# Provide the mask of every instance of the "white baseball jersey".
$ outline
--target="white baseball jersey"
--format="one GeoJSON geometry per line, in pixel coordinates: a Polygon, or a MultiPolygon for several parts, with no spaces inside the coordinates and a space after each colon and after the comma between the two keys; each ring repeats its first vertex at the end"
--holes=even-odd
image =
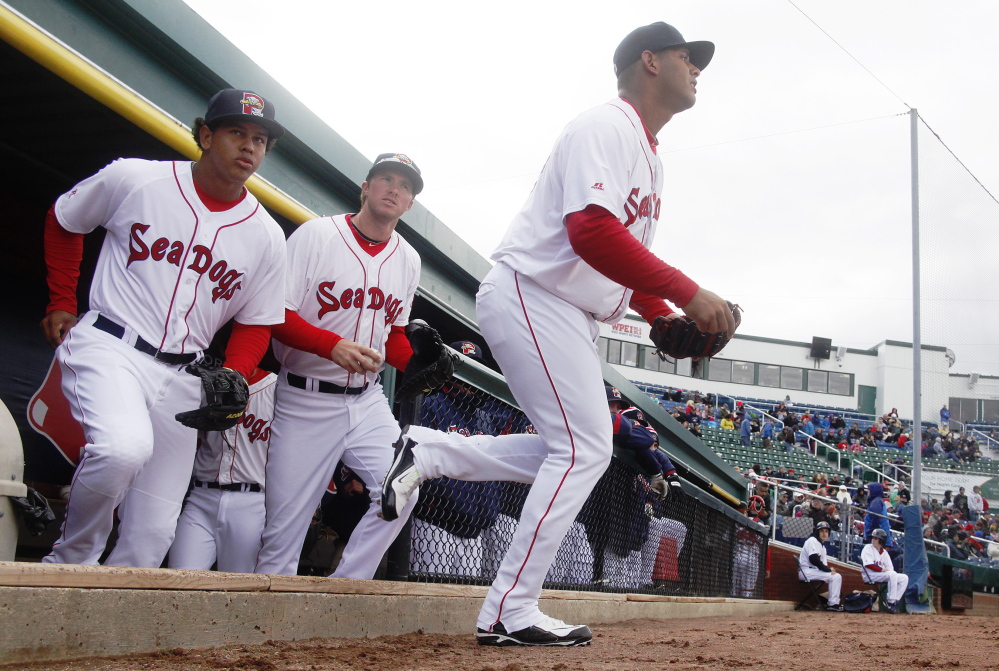
{"type": "Polygon", "coordinates": [[[580,259],[570,245],[564,218],[591,205],[598,205],[618,217],[632,235],[647,248],[651,246],[660,212],[660,196],[663,180],[661,162],[649,143],[642,120],[629,102],[617,98],[605,104],[585,112],[570,123],[559,138],[530,196],[491,258],[526,276],[551,293],[592,314],[598,320],[616,324],[627,311],[632,291],[609,279],[580,259]]]}
{"type": "Polygon", "coordinates": [[[285,278],[285,244],[283,231],[250,193],[229,211],[210,212],[197,195],[192,178],[192,163],[118,159],[56,200],[55,211],[60,224],[70,232],[87,233],[102,225],[107,231],[91,288],[90,308],[134,329],[147,342],[168,353],[191,353],[206,349],[219,328],[231,318],[248,325],[267,325],[283,322],[282,300],[285,278]]]}
{"type": "Polygon", "coordinates": [[[894,571],[894,567],[890,556],[888,552],[883,550],[880,552],[874,548],[873,544],[868,544],[863,547],[861,554],[861,566],[876,565],[880,567],[882,572],[894,571]]]}
{"type": "Polygon", "coordinates": [[[274,393],[277,374],[268,373],[249,385],[249,402],[241,422],[225,431],[225,441],[221,432],[216,431],[199,433],[199,446],[195,461],[193,474],[196,479],[205,482],[216,481],[222,484],[243,483],[254,483],[265,486],[265,468],[271,428],[274,412],[274,393]]]}
{"type": "Polygon", "coordinates": [[[818,554],[822,562],[828,566],[827,554],[824,545],[814,536],[810,536],[805,542],[798,559],[800,567],[804,569],[811,568],[817,571],[822,571],[810,562],[810,556],[814,554],[818,554]]]}
{"type": "MultiPolygon", "coordinates": [[[[301,225],[288,240],[288,282],[285,307],[296,312],[308,323],[383,353],[392,325],[408,325],[413,298],[419,281],[421,262],[417,253],[396,231],[382,250],[373,257],[363,249],[356,239],[346,214],[311,220],[301,225]]],[[[300,375],[348,387],[357,387],[376,380],[377,374],[350,373],[328,359],[274,342],[275,355],[284,367],[300,375]]]]}

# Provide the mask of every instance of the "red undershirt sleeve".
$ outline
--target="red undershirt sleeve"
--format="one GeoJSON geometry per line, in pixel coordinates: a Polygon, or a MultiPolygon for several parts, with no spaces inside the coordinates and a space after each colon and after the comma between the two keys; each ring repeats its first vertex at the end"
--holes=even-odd
{"type": "Polygon", "coordinates": [[[393,325],[388,336],[386,344],[386,362],[398,370],[403,371],[405,370],[412,355],[413,351],[403,327],[397,325],[393,325]]]}
{"type": "Polygon", "coordinates": [[[225,367],[240,372],[245,378],[249,379],[265,353],[270,341],[272,327],[268,325],[245,325],[234,321],[232,332],[225,353],[225,367]]]}
{"type": "Polygon", "coordinates": [[[47,268],[47,281],[50,299],[46,312],[61,310],[77,315],[77,288],[83,254],[84,234],[69,232],[61,226],[57,219],[54,204],[47,213],[44,230],[44,255],[47,268]]]}
{"type": "Polygon", "coordinates": [[[308,323],[295,311],[286,309],[284,323],[272,327],[272,337],[287,346],[317,355],[330,361],[333,347],[343,338],[337,334],[308,323]]]}
{"type": "Polygon", "coordinates": [[[661,298],[637,291],[634,291],[631,298],[630,307],[634,310],[651,325],[658,316],[667,316],[675,312],[661,298]]]}
{"type": "Polygon", "coordinates": [[[645,248],[635,237],[631,235],[618,219],[605,209],[596,205],[589,205],[584,210],[570,214],[565,218],[569,240],[573,249],[584,261],[609,279],[643,294],[667,299],[681,308],[687,305],[700,287],[678,269],[668,265],[645,248]]]}

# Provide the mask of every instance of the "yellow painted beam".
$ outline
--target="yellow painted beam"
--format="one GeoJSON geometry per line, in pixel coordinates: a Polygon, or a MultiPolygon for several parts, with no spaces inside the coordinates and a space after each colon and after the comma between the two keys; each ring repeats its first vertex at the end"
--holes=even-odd
{"type": "MultiPolygon", "coordinates": [[[[5,5],[0,4],[0,38],[42,66],[189,159],[198,160],[200,152],[193,140],[189,128],[88,60],[5,5]]],[[[261,177],[254,175],[247,183],[247,187],[264,206],[297,224],[315,218],[316,214],[261,177]]]]}

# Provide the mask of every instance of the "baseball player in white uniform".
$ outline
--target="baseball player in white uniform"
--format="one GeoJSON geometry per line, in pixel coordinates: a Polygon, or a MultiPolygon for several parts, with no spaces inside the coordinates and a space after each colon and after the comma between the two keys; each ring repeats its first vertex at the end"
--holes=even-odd
{"type": "Polygon", "coordinates": [[[648,320],[673,313],[662,298],[681,306],[703,331],[734,333],[735,323],[727,303],[648,252],[661,212],[662,171],[655,135],[674,115],[694,105],[697,78],[714,53],[711,42],[686,42],[675,28],[662,22],[636,29],[624,39],[613,56],[620,96],[581,115],[563,130],[528,199],[491,258],[497,263],[484,280],[477,295],[477,317],[487,342],[521,408],[528,414],[539,434],[464,438],[413,426],[400,442],[397,457],[383,487],[383,513],[390,519],[404,506],[423,479],[441,476],[472,480],[510,480],[532,484],[514,539],[478,616],[478,643],[485,645],[586,645],[593,637],[588,626],[569,625],[544,615],[537,606],[541,586],[562,540],[611,457],[611,432],[597,347],[598,322],[619,322],[631,304],[648,320]]]}
{"type": "Polygon", "coordinates": [[[192,486],[179,519],[175,538],[169,552],[168,567],[178,569],[207,570],[217,563],[218,571],[252,573],[260,546],[265,517],[264,499],[266,458],[274,409],[274,391],[278,375],[256,368],[247,380],[249,387],[249,401],[242,420],[234,427],[223,432],[211,431],[199,432],[199,443],[193,471],[192,486]]]}
{"type": "MultiPolygon", "coordinates": [[[[274,352],[281,363],[267,467],[266,523],[256,569],[258,573],[295,575],[308,525],[340,459],[363,481],[370,491],[377,492],[393,457],[390,446],[400,432],[378,379],[386,361],[402,371],[413,353],[403,329],[407,325],[422,266],[417,252],[395,231],[399,218],[410,209],[424,182],[416,165],[404,154],[379,154],[362,185],[362,204],[359,214],[325,217],[306,222],[289,238],[286,323],[274,331],[274,352]]],[[[406,515],[389,525],[379,519],[377,498],[350,537],[334,577],[371,579],[383,555],[404,524],[406,515]]],[[[406,508],[407,516],[416,502],[415,497],[406,508]]]]}
{"type": "Polygon", "coordinates": [[[842,583],[842,575],[828,565],[827,554],[824,545],[831,533],[830,525],[826,522],[820,522],[816,524],[814,533],[804,543],[798,559],[800,573],[808,581],[825,581],[828,585],[828,597],[827,610],[836,611],[843,611],[843,606],[840,601],[840,595],[842,583]]]}
{"type": "Polygon", "coordinates": [[[117,506],[120,522],[118,542],[107,564],[159,568],[171,544],[192,468],[197,441],[196,431],[174,420],[178,412],[193,410],[201,404],[201,379],[184,371],[186,365],[199,360],[219,328],[235,318],[224,365],[247,376],[255,368],[267,346],[271,325],[283,321],[282,301],[285,271],[285,242],[282,230],[244,186],[283,129],[274,119],[273,106],[256,93],[226,88],[211,98],[205,118],[195,121],[194,135],[204,153],[197,163],[119,159],[57,199],[46,223],[45,247],[51,302],[41,326],[62,367],[63,390],[88,440],[72,483],[65,522],[47,562],[95,564],[104,550],[117,506]],[[91,289],[90,310],[77,321],[75,295],[84,234],[100,226],[107,230],[91,289]]]}
{"type": "Polygon", "coordinates": [[[863,547],[860,558],[862,567],[864,581],[870,583],[888,582],[887,599],[889,613],[898,613],[898,602],[903,596],[908,585],[908,575],[896,572],[891,557],[885,548],[887,533],[882,529],[875,529],[872,533],[871,542],[863,547]]]}

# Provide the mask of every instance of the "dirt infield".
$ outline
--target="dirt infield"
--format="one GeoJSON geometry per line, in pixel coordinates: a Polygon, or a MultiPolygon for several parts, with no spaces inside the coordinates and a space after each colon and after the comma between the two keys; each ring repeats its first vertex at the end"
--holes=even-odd
{"type": "Polygon", "coordinates": [[[715,670],[738,668],[816,668],[832,670],[932,668],[984,670],[999,669],[999,618],[870,614],[860,615],[795,612],[753,622],[729,618],[708,618],[685,620],[642,620],[596,627],[593,646],[572,649],[478,647],[473,637],[417,634],[369,639],[313,639],[295,642],[270,642],[257,646],[236,645],[201,651],[177,650],[109,659],[27,665],[0,665],[0,671],[28,670],[37,671],[243,671],[394,671],[402,669],[425,671],[618,671],[653,668],[715,670]]]}

